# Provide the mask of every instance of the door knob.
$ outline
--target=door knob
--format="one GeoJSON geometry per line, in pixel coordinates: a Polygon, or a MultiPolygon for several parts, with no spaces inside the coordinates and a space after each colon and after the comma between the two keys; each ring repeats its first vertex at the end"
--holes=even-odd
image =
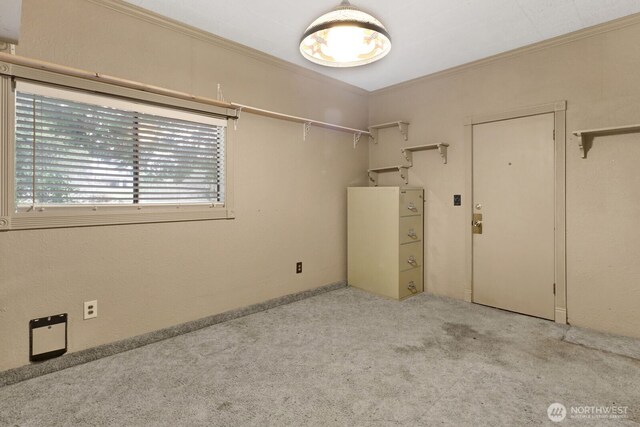
{"type": "Polygon", "coordinates": [[[408,232],[407,236],[413,239],[416,239],[417,237],[417,235],[414,229],[410,229],[408,232]]]}
{"type": "Polygon", "coordinates": [[[474,227],[481,227],[482,225],[482,221],[474,221],[473,224],[474,227]]]}
{"type": "Polygon", "coordinates": [[[417,262],[414,256],[412,254],[407,260],[408,264],[415,266],[417,266],[417,262]]]}
{"type": "Polygon", "coordinates": [[[417,209],[414,203],[413,202],[409,202],[411,203],[408,203],[407,209],[414,212],[417,212],[417,209]]]}

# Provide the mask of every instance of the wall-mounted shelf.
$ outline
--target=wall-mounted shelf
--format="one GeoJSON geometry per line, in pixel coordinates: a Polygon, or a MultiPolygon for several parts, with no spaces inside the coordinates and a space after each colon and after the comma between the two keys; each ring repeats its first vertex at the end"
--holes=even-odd
{"type": "Polygon", "coordinates": [[[409,122],[403,121],[397,121],[381,124],[373,125],[369,126],[369,135],[373,140],[373,142],[377,144],[378,140],[378,130],[386,128],[397,127],[404,138],[405,141],[408,141],[408,132],[409,122]]]}
{"type": "Polygon", "coordinates": [[[593,141],[593,137],[600,136],[640,132],[640,124],[636,125],[632,125],[595,129],[574,131],[573,134],[580,138],[579,144],[582,154],[582,158],[586,158],[587,153],[593,141]]]}
{"type": "Polygon", "coordinates": [[[447,150],[450,144],[444,143],[438,143],[434,144],[421,145],[419,146],[406,147],[401,150],[403,155],[410,165],[413,165],[413,152],[419,151],[432,150],[437,149],[439,153],[442,158],[444,164],[447,164],[447,150]]]}
{"type": "Polygon", "coordinates": [[[398,166],[389,166],[369,169],[368,172],[370,183],[374,186],[378,186],[378,174],[386,172],[399,172],[400,178],[404,180],[405,185],[408,185],[408,168],[411,166],[404,166],[400,165],[398,166]]]}

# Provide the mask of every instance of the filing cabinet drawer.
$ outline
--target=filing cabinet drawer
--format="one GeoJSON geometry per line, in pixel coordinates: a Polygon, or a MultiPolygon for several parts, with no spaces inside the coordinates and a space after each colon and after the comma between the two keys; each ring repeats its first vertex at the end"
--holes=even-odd
{"type": "Polygon", "coordinates": [[[417,242],[415,243],[411,243],[400,245],[399,256],[400,259],[399,270],[403,271],[415,268],[422,266],[423,253],[423,249],[422,242],[417,242]]]}
{"type": "Polygon", "coordinates": [[[422,190],[405,190],[400,193],[400,216],[407,216],[422,215],[423,210],[424,206],[423,194],[422,190]]]}
{"type": "Polygon", "coordinates": [[[422,216],[412,216],[408,217],[400,217],[400,244],[415,242],[423,241],[423,221],[422,216]]]}
{"type": "Polygon", "coordinates": [[[403,299],[412,295],[423,292],[423,284],[422,267],[416,268],[406,271],[400,273],[399,290],[399,299],[403,299]]]}

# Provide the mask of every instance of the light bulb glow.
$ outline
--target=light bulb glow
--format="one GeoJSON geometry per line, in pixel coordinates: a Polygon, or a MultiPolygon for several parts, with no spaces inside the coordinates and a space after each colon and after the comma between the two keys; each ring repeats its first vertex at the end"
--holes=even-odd
{"type": "Polygon", "coordinates": [[[367,41],[364,29],[352,26],[338,26],[328,30],[325,53],[340,62],[351,62],[359,60],[361,55],[365,54],[371,50],[370,45],[367,41]]]}

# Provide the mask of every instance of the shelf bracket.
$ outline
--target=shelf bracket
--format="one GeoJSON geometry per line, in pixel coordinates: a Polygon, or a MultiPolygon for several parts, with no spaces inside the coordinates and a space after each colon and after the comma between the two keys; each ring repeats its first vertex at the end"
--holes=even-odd
{"type": "Polygon", "coordinates": [[[405,141],[408,141],[408,135],[409,123],[405,121],[396,121],[387,123],[374,125],[369,126],[369,136],[373,141],[376,145],[378,142],[378,130],[381,129],[396,127],[398,128],[405,141]]]}
{"type": "Polygon", "coordinates": [[[374,128],[370,127],[369,130],[369,137],[371,141],[373,141],[374,144],[378,144],[378,130],[374,128]]]}
{"type": "Polygon", "coordinates": [[[398,122],[398,124],[399,130],[403,137],[405,141],[408,141],[408,132],[409,124],[405,122],[398,122]]]}
{"type": "Polygon", "coordinates": [[[371,183],[368,185],[376,187],[378,186],[378,172],[370,171],[368,173],[369,182],[371,183]]]}
{"type": "Polygon", "coordinates": [[[591,143],[591,137],[585,134],[577,133],[575,134],[580,138],[579,141],[579,147],[581,154],[581,158],[585,159],[587,157],[587,153],[590,147],[591,143]]]}
{"type": "Polygon", "coordinates": [[[353,140],[353,148],[356,149],[358,143],[359,143],[362,133],[360,132],[356,133],[354,133],[353,140]]]}
{"type": "Polygon", "coordinates": [[[408,165],[406,166],[403,165],[399,166],[394,166],[378,168],[368,170],[368,174],[370,185],[374,186],[378,186],[378,181],[379,173],[384,172],[397,172],[405,185],[408,185],[408,170],[410,166],[408,165]]]}
{"type": "Polygon", "coordinates": [[[242,108],[244,107],[240,107],[236,109],[234,115],[236,116],[234,120],[234,131],[237,131],[238,127],[238,122],[240,119],[240,115],[242,112],[242,108]]]}
{"type": "Polygon", "coordinates": [[[443,164],[447,164],[447,156],[448,144],[445,144],[441,143],[439,144],[438,145],[438,149],[439,153],[442,158],[443,162],[443,164]]]}
{"type": "Polygon", "coordinates": [[[408,167],[399,167],[399,171],[400,177],[404,182],[405,185],[408,185],[409,181],[408,180],[408,167]]]}
{"type": "Polygon", "coordinates": [[[621,134],[635,133],[640,132],[640,124],[636,124],[634,125],[620,126],[605,128],[586,130],[574,131],[572,134],[579,138],[579,146],[583,160],[587,157],[587,153],[592,145],[594,137],[599,136],[607,136],[621,134]]]}
{"type": "Polygon", "coordinates": [[[401,151],[405,159],[408,163],[408,165],[413,166],[413,151],[409,150],[403,148],[401,151]]]}
{"type": "Polygon", "coordinates": [[[438,143],[436,144],[431,144],[409,147],[402,148],[401,151],[408,163],[409,167],[413,166],[413,152],[417,151],[432,150],[437,149],[439,153],[442,158],[444,164],[447,164],[447,152],[449,145],[448,143],[438,143]]]}
{"type": "Polygon", "coordinates": [[[312,122],[307,122],[303,123],[303,141],[306,141],[306,139],[310,131],[311,123],[312,122]]]}

